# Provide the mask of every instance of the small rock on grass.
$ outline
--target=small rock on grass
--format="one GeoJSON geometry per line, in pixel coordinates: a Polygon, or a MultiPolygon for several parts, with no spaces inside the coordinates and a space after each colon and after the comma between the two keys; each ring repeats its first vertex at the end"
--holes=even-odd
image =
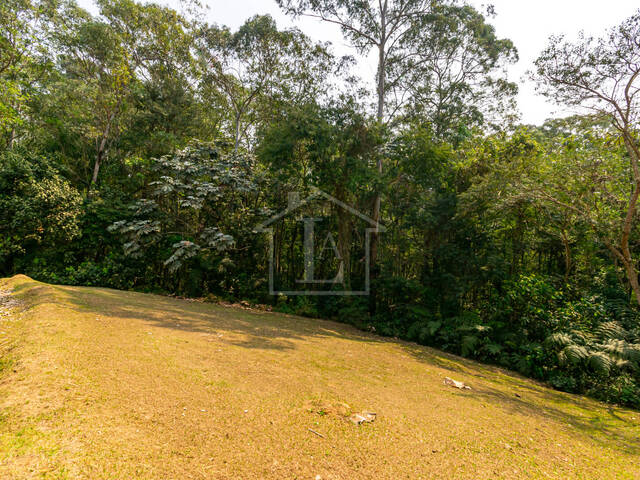
{"type": "Polygon", "coordinates": [[[363,423],[370,423],[374,422],[376,417],[376,413],[370,412],[364,412],[359,413],[355,413],[350,416],[349,419],[353,424],[359,425],[363,423]]]}
{"type": "Polygon", "coordinates": [[[468,386],[462,382],[454,380],[448,377],[445,377],[443,382],[445,386],[446,385],[451,386],[462,390],[465,389],[470,389],[472,388],[468,386]]]}

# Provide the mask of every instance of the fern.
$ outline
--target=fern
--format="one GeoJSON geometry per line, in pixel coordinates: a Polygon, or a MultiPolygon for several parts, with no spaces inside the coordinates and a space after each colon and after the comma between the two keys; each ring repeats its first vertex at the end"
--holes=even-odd
{"type": "Polygon", "coordinates": [[[580,330],[572,330],[570,333],[575,343],[582,344],[588,344],[592,342],[593,340],[593,335],[592,335],[588,332],[580,330]]]}
{"type": "Polygon", "coordinates": [[[430,336],[434,336],[442,326],[442,322],[440,321],[430,321],[429,323],[428,321],[426,328],[430,336]]]}
{"type": "Polygon", "coordinates": [[[604,340],[617,339],[626,339],[627,333],[624,329],[619,323],[612,321],[603,323],[596,328],[596,333],[600,339],[604,340]]]}
{"type": "Polygon", "coordinates": [[[613,359],[614,361],[614,366],[619,370],[628,370],[632,371],[636,370],[636,365],[633,363],[627,360],[616,358],[618,359],[613,359]]]}
{"type": "Polygon", "coordinates": [[[588,362],[589,367],[593,369],[593,371],[599,375],[604,376],[609,375],[612,367],[615,363],[610,356],[603,352],[593,352],[589,355],[588,362]]]}
{"type": "Polygon", "coordinates": [[[631,344],[623,340],[610,340],[604,344],[600,345],[601,349],[608,354],[614,355],[623,360],[629,361],[636,364],[640,363],[640,345],[636,344],[631,344]]]}
{"type": "Polygon", "coordinates": [[[462,338],[461,343],[461,352],[463,356],[467,356],[474,353],[476,345],[478,341],[478,337],[471,335],[467,335],[462,338]]]}
{"type": "Polygon", "coordinates": [[[573,344],[567,346],[561,350],[558,356],[560,363],[566,365],[566,364],[577,365],[588,359],[589,353],[586,347],[579,345],[573,344]]]}
{"type": "Polygon", "coordinates": [[[502,352],[503,348],[500,344],[493,343],[489,343],[484,346],[485,349],[489,354],[493,356],[497,355],[502,352]]]}
{"type": "Polygon", "coordinates": [[[565,333],[558,332],[553,334],[548,337],[545,342],[548,346],[558,348],[563,348],[574,343],[571,336],[565,333]]]}

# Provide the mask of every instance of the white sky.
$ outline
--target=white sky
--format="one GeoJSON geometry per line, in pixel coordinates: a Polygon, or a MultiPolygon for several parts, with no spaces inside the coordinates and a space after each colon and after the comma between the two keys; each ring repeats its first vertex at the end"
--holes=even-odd
{"type": "MultiPolygon", "coordinates": [[[[520,61],[509,69],[510,79],[518,83],[520,90],[518,100],[523,122],[539,124],[549,117],[566,115],[559,107],[546,103],[545,99],[535,94],[534,86],[523,78],[526,71],[531,68],[534,60],[546,44],[548,37],[552,34],[564,34],[574,38],[580,30],[595,35],[631,16],[640,5],[637,0],[468,0],[479,9],[487,3],[494,4],[497,16],[489,21],[495,26],[499,37],[512,39],[519,52],[520,61]]],[[[252,15],[269,13],[275,18],[279,27],[297,26],[313,39],[333,42],[335,54],[351,54],[337,27],[309,18],[300,19],[295,22],[281,12],[274,0],[201,0],[208,8],[208,18],[211,23],[223,24],[235,29],[252,15]]],[[[375,78],[375,61],[363,61],[361,65],[361,76],[366,80],[375,78]]],[[[160,2],[180,9],[180,0],[165,0],[160,2]]],[[[95,8],[91,8],[92,0],[79,0],[79,4],[95,12],[95,8]]]]}

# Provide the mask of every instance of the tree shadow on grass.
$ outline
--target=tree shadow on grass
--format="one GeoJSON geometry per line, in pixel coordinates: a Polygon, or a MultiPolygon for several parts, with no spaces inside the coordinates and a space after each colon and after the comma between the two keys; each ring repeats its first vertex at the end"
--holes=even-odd
{"type": "Polygon", "coordinates": [[[295,342],[314,338],[331,337],[370,343],[378,343],[386,340],[360,331],[353,327],[325,320],[318,320],[272,312],[248,310],[196,301],[180,300],[168,297],[98,288],[87,289],[74,287],[55,287],[65,296],[65,301],[77,308],[83,310],[91,306],[91,310],[106,318],[135,318],[158,327],[203,334],[235,334],[228,338],[222,337],[221,341],[240,347],[260,349],[285,350],[296,348],[295,342]],[[127,303],[122,303],[126,297],[127,303]]]}
{"type": "Polygon", "coordinates": [[[640,428],[637,423],[631,423],[619,414],[625,410],[605,406],[588,398],[559,392],[534,381],[497,367],[482,364],[437,350],[403,341],[381,337],[360,331],[349,325],[324,320],[312,319],[277,313],[247,310],[167,297],[106,289],[50,286],[30,281],[14,288],[15,293],[27,295],[32,305],[57,301],[61,295],[68,306],[79,311],[91,311],[104,318],[127,318],[138,319],[158,327],[203,334],[224,334],[219,340],[242,348],[284,351],[298,348],[297,342],[330,337],[370,344],[393,343],[423,364],[450,372],[466,382],[471,382],[473,390],[463,394],[471,400],[498,405],[506,415],[524,415],[567,425],[604,446],[617,448],[635,455],[640,453],[640,428]],[[558,403],[567,408],[557,408],[558,403]]]}
{"type": "Polygon", "coordinates": [[[447,353],[409,343],[403,347],[415,357],[425,362],[449,371],[453,375],[458,375],[457,379],[471,384],[473,390],[460,393],[477,401],[500,405],[507,416],[516,414],[545,419],[564,424],[586,435],[603,446],[613,446],[635,455],[640,454],[640,423],[629,420],[620,414],[630,415],[630,411],[609,405],[605,405],[587,397],[558,391],[537,381],[498,367],[479,363],[447,353]],[[567,408],[558,408],[559,403],[567,408]]]}
{"type": "Polygon", "coordinates": [[[638,425],[623,419],[613,411],[612,407],[607,408],[591,400],[547,389],[521,397],[484,385],[474,390],[474,397],[481,401],[501,405],[507,415],[517,414],[532,417],[543,418],[564,424],[584,436],[588,436],[590,440],[604,447],[613,447],[633,455],[640,455],[640,429],[638,425]],[[555,401],[571,407],[572,411],[554,406],[555,401]]]}

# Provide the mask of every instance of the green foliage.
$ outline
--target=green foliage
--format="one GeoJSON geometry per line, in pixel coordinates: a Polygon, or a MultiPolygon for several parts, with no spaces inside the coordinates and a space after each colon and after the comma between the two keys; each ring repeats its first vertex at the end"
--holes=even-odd
{"type": "MultiPolygon", "coordinates": [[[[564,325],[568,330],[553,333],[546,339],[546,345],[556,353],[558,361],[550,380],[555,387],[571,391],[587,391],[604,400],[622,402],[630,406],[638,406],[637,397],[630,394],[630,390],[637,389],[638,383],[637,375],[640,370],[640,343],[637,334],[627,330],[617,321],[605,321],[597,317],[591,317],[579,322],[564,325]]],[[[591,298],[591,302],[599,302],[605,318],[615,318],[615,310],[608,310],[609,304],[601,299],[591,298]]]]}
{"type": "MultiPolygon", "coordinates": [[[[0,5],[0,276],[21,272],[52,283],[91,285],[272,304],[277,310],[293,314],[336,319],[377,334],[401,338],[516,370],[564,390],[640,408],[640,300],[636,256],[640,246],[636,207],[638,178],[638,44],[639,13],[601,39],[582,38],[574,44],[559,40],[544,51],[536,66],[542,92],[558,101],[593,108],[598,115],[551,120],[540,126],[513,126],[515,86],[502,77],[503,67],[517,58],[513,43],[497,36],[488,16],[463,3],[419,0],[365,2],[348,0],[278,1],[287,13],[320,15],[337,24],[360,56],[374,50],[379,61],[375,89],[348,70],[355,59],[334,57],[328,44],[313,42],[298,29],[279,29],[271,16],[252,16],[237,30],[205,23],[196,2],[183,15],[168,7],[131,0],[99,0],[95,16],[72,3],[7,0],[0,5]],[[378,256],[371,266],[371,296],[272,297],[269,292],[270,243],[253,228],[287,206],[289,191],[304,194],[319,189],[372,218],[379,214],[387,232],[374,238],[378,256]]],[[[344,209],[327,208],[326,228],[337,235],[347,289],[366,268],[365,237],[344,209]]],[[[292,242],[276,251],[275,273],[295,283],[301,278],[300,221],[274,231],[292,242]]]]}
{"type": "Polygon", "coordinates": [[[53,162],[49,159],[15,151],[0,153],[0,262],[11,271],[15,262],[19,257],[36,248],[60,247],[80,234],[79,223],[82,200],[77,191],[59,175],[53,162]]]}
{"type": "MultiPolygon", "coordinates": [[[[194,257],[206,255],[221,255],[235,244],[233,236],[221,232],[218,226],[210,225],[210,220],[227,221],[224,217],[245,212],[242,202],[233,202],[237,195],[250,194],[255,187],[248,175],[249,165],[243,157],[235,155],[224,156],[219,149],[203,144],[197,144],[153,161],[152,168],[158,178],[149,184],[151,188],[149,199],[141,199],[132,205],[133,219],[116,221],[108,230],[121,235],[126,239],[124,250],[126,254],[141,257],[147,255],[150,248],[158,248],[163,244],[170,247],[171,255],[163,261],[170,273],[174,273],[189,264],[194,257]]],[[[224,257],[220,265],[229,264],[224,257]]]]}

